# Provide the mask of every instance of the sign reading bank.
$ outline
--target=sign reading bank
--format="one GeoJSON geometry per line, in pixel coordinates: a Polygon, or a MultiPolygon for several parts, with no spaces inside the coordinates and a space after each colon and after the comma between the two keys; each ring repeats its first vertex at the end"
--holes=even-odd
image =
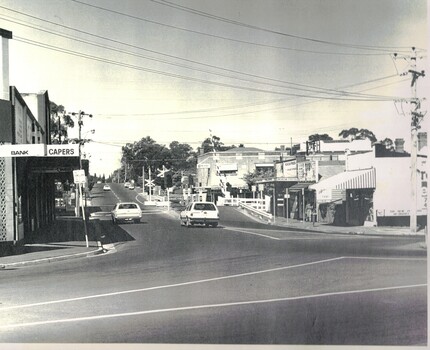
{"type": "Polygon", "coordinates": [[[47,145],[46,154],[46,156],[51,157],[75,157],[79,156],[79,145],[77,144],[65,144],[63,145],[47,145]]]}
{"type": "Polygon", "coordinates": [[[17,144],[13,145],[10,144],[6,145],[0,145],[0,157],[27,157],[44,156],[45,152],[45,145],[41,144],[17,144]]]}
{"type": "Polygon", "coordinates": [[[6,145],[0,145],[0,157],[45,157],[43,156],[52,157],[79,157],[79,144],[50,145],[38,144],[8,144],[6,145]]]}

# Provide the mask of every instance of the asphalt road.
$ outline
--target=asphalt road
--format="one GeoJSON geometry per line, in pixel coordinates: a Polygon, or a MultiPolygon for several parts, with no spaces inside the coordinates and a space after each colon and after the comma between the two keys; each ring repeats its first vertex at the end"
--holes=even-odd
{"type": "MultiPolygon", "coordinates": [[[[114,250],[104,255],[0,272],[0,343],[131,343],[248,344],[398,345],[423,345],[427,343],[427,264],[425,250],[413,249],[418,238],[392,237],[370,237],[320,233],[281,229],[256,223],[231,208],[221,208],[221,222],[218,228],[182,227],[177,218],[156,207],[144,208],[141,224],[120,224],[117,229],[126,232],[132,240],[117,243],[114,250]]],[[[103,192],[98,184],[93,190],[93,203],[107,213],[119,199],[140,201],[137,190],[129,190],[112,183],[112,192],[103,192]]]]}

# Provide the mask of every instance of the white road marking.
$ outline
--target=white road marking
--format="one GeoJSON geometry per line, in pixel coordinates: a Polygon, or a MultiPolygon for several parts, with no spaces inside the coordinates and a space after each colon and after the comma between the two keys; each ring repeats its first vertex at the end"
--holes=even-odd
{"type": "Polygon", "coordinates": [[[415,284],[417,285],[394,286],[368,289],[344,291],[300,296],[268,299],[232,302],[228,303],[210,304],[161,309],[150,310],[133,312],[102,315],[84,317],[43,321],[1,325],[0,329],[23,327],[63,323],[79,322],[112,318],[136,316],[143,315],[161,313],[203,309],[218,308],[247,305],[260,304],[278,302],[293,301],[307,299],[327,297],[341,295],[365,293],[414,288],[426,287],[428,284],[415,284]]]}
{"type": "Polygon", "coordinates": [[[267,235],[257,233],[248,231],[242,229],[238,229],[232,228],[224,227],[225,230],[228,230],[236,232],[240,232],[253,235],[260,236],[266,238],[268,238],[274,240],[282,240],[279,238],[267,235]]]}
{"type": "Polygon", "coordinates": [[[418,258],[400,257],[374,257],[356,256],[346,256],[345,259],[357,259],[376,260],[397,260],[402,261],[400,260],[415,261],[425,261],[428,259],[426,258],[418,258]]]}
{"type": "Polygon", "coordinates": [[[242,277],[278,271],[313,265],[334,261],[342,259],[345,257],[337,257],[328,259],[310,262],[294,265],[262,270],[238,274],[224,276],[179,283],[174,284],[150,287],[138,289],[115,292],[79,297],[34,303],[0,308],[0,311],[39,306],[62,303],[85,300],[111,296],[115,296],[124,294],[137,293],[161,289],[178,287],[197,284],[242,277]]]}
{"type": "MultiPolygon", "coordinates": [[[[315,232],[307,233],[309,232],[298,233],[295,230],[294,235],[302,234],[307,235],[312,235],[315,237],[311,237],[295,236],[297,237],[288,236],[280,238],[269,235],[246,230],[240,228],[228,227],[222,227],[226,230],[248,234],[262,237],[267,238],[274,240],[284,240],[282,241],[291,240],[308,240],[335,239],[340,237],[343,238],[364,238],[364,237],[356,235],[340,234],[332,235],[328,235],[324,233],[313,233],[315,232]]],[[[294,232],[287,231],[279,230],[264,230],[264,232],[278,232],[290,234],[294,232]]],[[[365,238],[378,238],[380,237],[370,237],[366,236],[365,238]]]]}

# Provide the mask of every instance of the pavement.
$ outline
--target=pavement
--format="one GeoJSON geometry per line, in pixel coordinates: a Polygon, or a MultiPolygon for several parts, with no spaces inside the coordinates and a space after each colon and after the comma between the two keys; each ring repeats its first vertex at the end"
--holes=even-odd
{"type": "MultiPolygon", "coordinates": [[[[89,222],[88,233],[88,246],[85,238],[83,222],[81,218],[75,218],[70,216],[58,217],[48,228],[37,231],[30,237],[16,245],[6,244],[0,244],[0,270],[65,260],[87,257],[108,252],[114,247],[115,242],[130,240],[134,239],[125,232],[116,232],[111,229],[110,221],[106,222],[95,220],[89,222]]],[[[308,231],[316,231],[325,233],[336,234],[374,235],[383,236],[423,237],[423,241],[416,244],[419,249],[427,250],[427,236],[424,229],[420,230],[415,234],[411,234],[409,227],[380,227],[364,226],[342,227],[320,223],[307,222],[277,217],[269,224],[275,227],[285,227],[308,231]]],[[[234,208],[258,222],[269,223],[253,216],[243,210],[234,208]]],[[[179,217],[178,211],[172,210],[166,211],[167,214],[173,217],[179,217]]]]}

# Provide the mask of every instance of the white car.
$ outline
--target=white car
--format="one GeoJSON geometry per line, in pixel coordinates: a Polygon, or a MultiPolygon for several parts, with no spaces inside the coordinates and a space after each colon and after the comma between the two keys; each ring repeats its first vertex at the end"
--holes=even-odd
{"type": "Polygon", "coordinates": [[[135,223],[139,223],[142,216],[142,212],[138,204],[133,202],[118,202],[115,206],[111,213],[112,221],[114,225],[121,221],[134,221],[135,223]]]}
{"type": "Polygon", "coordinates": [[[215,204],[211,202],[193,202],[188,204],[184,211],[180,212],[180,219],[181,225],[184,225],[188,227],[197,224],[205,225],[207,227],[211,226],[214,227],[218,226],[219,218],[219,211],[215,204]]]}
{"type": "Polygon", "coordinates": [[[131,190],[134,190],[135,188],[134,184],[131,183],[128,188],[131,190]]]}
{"type": "Polygon", "coordinates": [[[103,190],[106,191],[110,191],[111,189],[109,185],[105,184],[103,187],[103,190]]]}
{"type": "Polygon", "coordinates": [[[130,182],[125,182],[124,185],[125,188],[129,188],[130,184],[130,182]]]}

